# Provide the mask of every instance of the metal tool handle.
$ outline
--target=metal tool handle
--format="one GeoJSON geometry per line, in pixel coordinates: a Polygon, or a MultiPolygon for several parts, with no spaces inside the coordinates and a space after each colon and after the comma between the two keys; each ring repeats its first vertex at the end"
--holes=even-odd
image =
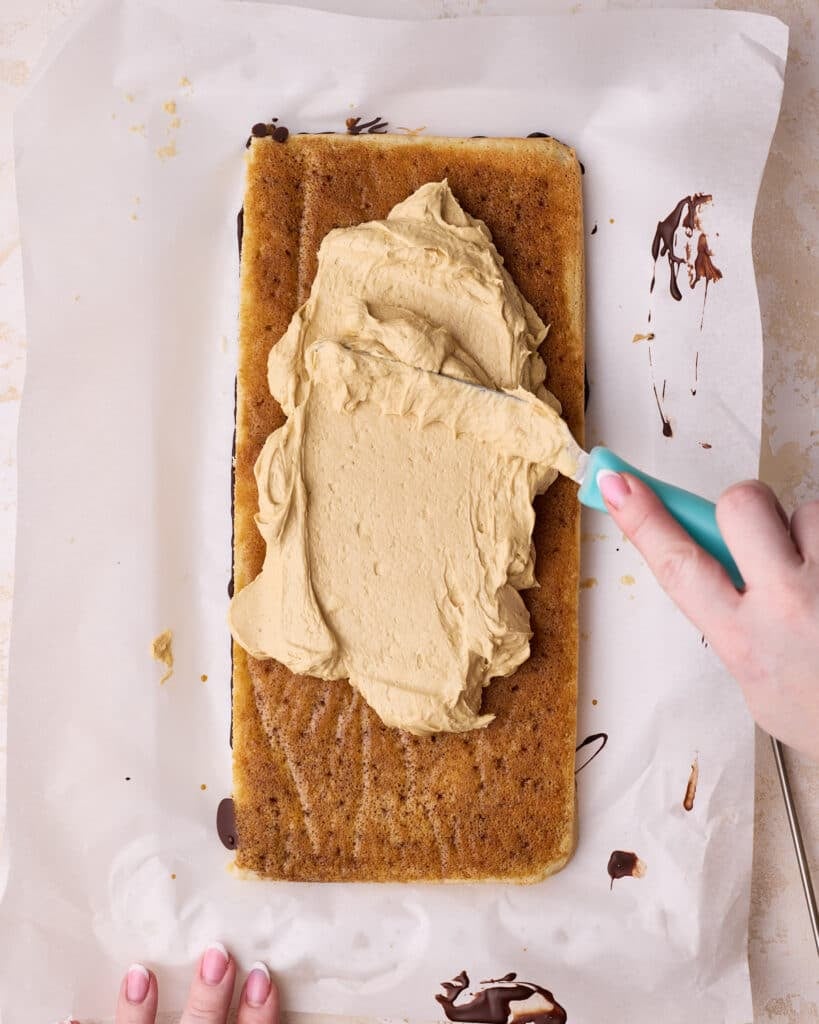
{"type": "Polygon", "coordinates": [[[807,904],[814,941],[819,955],[819,913],[809,865],[785,762],[782,742],[771,736],[774,758],[781,787],[803,889],[807,904]]]}

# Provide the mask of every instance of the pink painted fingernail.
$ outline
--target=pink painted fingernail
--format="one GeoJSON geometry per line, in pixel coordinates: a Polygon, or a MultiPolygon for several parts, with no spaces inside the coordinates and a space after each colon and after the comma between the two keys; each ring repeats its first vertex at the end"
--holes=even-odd
{"type": "Polygon", "coordinates": [[[251,970],[247,979],[245,993],[248,1004],[254,1007],[261,1007],[267,999],[270,992],[271,985],[269,972],[265,964],[261,962],[257,962],[252,965],[251,970]]]}
{"type": "Polygon", "coordinates": [[[621,474],[611,470],[605,469],[598,471],[596,478],[597,485],[606,503],[616,509],[620,508],[624,500],[631,492],[628,483],[621,474]]]}
{"type": "Polygon", "coordinates": [[[147,996],[150,984],[150,976],[148,970],[142,965],[138,963],[134,963],[129,967],[126,978],[126,997],[129,1003],[134,1004],[142,1004],[147,996]]]}
{"type": "Polygon", "coordinates": [[[201,976],[207,985],[217,985],[224,979],[228,966],[229,956],[224,946],[216,941],[208,946],[203,957],[201,967],[201,976]]]}

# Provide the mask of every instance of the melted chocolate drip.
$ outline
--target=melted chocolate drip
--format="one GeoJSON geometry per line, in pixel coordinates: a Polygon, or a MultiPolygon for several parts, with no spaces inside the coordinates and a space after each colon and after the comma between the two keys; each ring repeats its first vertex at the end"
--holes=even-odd
{"type": "Polygon", "coordinates": [[[455,1001],[469,984],[468,976],[464,970],[451,982],[441,983],[446,995],[436,994],[435,999],[441,1005],[448,1020],[470,1024],[511,1024],[512,1020],[517,1024],[566,1024],[567,1018],[566,1011],[558,1004],[550,991],[530,982],[515,982],[516,974],[512,973],[476,993],[470,1001],[457,1005],[455,1001]],[[549,1010],[534,1010],[530,1013],[517,1011],[512,1015],[511,1004],[525,1001],[535,995],[539,995],[553,1007],[549,1010]]]}
{"type": "Polygon", "coordinates": [[[696,396],[697,392],[698,378],[698,360],[699,354],[698,349],[695,354],[694,373],[694,386],[690,390],[692,396],[696,396]]]}
{"type": "MultiPolygon", "coordinates": [[[[662,407],[660,397],[657,391],[656,384],[652,385],[656,402],[662,423],[662,432],[664,437],[673,437],[673,431],[670,422],[665,415],[662,407]]],[[[665,385],[663,391],[665,390],[665,385]]]]}
{"type": "Polygon", "coordinates": [[[590,233],[592,236],[596,234],[598,230],[598,225],[595,223],[590,233]]]}
{"type": "Polygon", "coordinates": [[[549,134],[538,131],[528,133],[527,138],[541,138],[548,139],[552,137],[549,134]]]}
{"type": "Polygon", "coordinates": [[[445,991],[447,998],[454,1001],[460,993],[466,989],[469,984],[469,979],[466,971],[462,971],[450,982],[442,982],[441,986],[445,991]]]}
{"type": "Polygon", "coordinates": [[[220,801],[217,810],[216,823],[217,833],[221,842],[227,849],[234,850],[238,845],[238,838],[236,826],[234,802],[232,798],[226,798],[220,801]]]}
{"type": "MultiPolygon", "coordinates": [[[[678,202],[670,214],[663,220],[658,222],[651,248],[651,254],[655,265],[658,258],[666,256],[669,264],[670,276],[669,286],[671,297],[679,301],[683,298],[678,285],[677,277],[680,264],[685,262],[683,257],[677,256],[674,247],[674,237],[683,216],[683,211],[687,209],[686,221],[690,218],[692,197],[686,196],[678,202]]],[[[653,276],[651,290],[653,290],[654,282],[653,276]]]]}
{"type": "Polygon", "coordinates": [[[592,734],[584,739],[576,748],[576,754],[582,748],[598,741],[601,741],[599,747],[580,766],[575,768],[575,774],[578,773],[595,759],[607,744],[609,734],[601,732],[592,734]]]}
{"type": "Polygon", "coordinates": [[[590,396],[590,387],[588,375],[587,367],[584,366],[584,412],[588,409],[589,400],[590,396]]]}
{"type": "Polygon", "coordinates": [[[483,985],[488,985],[511,982],[516,980],[517,976],[517,972],[509,972],[509,973],[500,978],[492,979],[488,979],[480,982],[483,985]]]}
{"type": "Polygon", "coordinates": [[[697,788],[699,771],[697,758],[692,764],[683,802],[684,809],[689,812],[693,811],[697,788]]]}
{"type": "Polygon", "coordinates": [[[345,122],[348,134],[358,135],[364,132],[371,134],[382,134],[386,132],[388,127],[388,122],[381,119],[380,115],[366,122],[362,122],[360,117],[353,117],[347,118],[345,122]]]}
{"type": "Polygon", "coordinates": [[[238,255],[241,264],[242,246],[244,227],[244,209],[242,205],[237,215],[237,233],[238,255]]]}
{"type": "Polygon", "coordinates": [[[633,852],[614,850],[611,855],[608,862],[607,870],[611,879],[610,890],[613,886],[613,880],[620,879],[626,877],[633,877],[638,870],[639,860],[638,856],[633,852]]]}
{"type": "Polygon", "coordinates": [[[653,292],[656,275],[657,258],[666,257],[669,265],[669,288],[671,297],[680,302],[682,297],[678,281],[679,266],[685,262],[689,267],[690,283],[692,290],[700,279],[704,279],[706,298],[708,284],[722,279],[722,273],[713,263],[706,235],[700,230],[699,211],[702,205],[711,201],[712,195],[698,193],[682,198],[666,218],[658,222],[651,248],[651,252],[655,267],[650,288],[653,292]],[[692,237],[695,231],[700,231],[693,268],[690,263],[690,246],[686,244],[685,256],[678,254],[675,248],[675,235],[680,226],[688,238],[692,237]]]}

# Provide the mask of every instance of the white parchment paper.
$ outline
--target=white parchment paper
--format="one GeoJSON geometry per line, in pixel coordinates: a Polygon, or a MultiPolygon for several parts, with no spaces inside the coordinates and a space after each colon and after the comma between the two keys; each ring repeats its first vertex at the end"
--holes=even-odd
{"type": "Polygon", "coordinates": [[[275,116],[296,131],[343,130],[345,117],[382,115],[391,125],[455,135],[550,133],[575,146],[584,165],[588,291],[589,444],[603,441],[642,467],[714,498],[731,480],[756,474],[760,434],[761,338],[751,252],[753,206],[780,102],[788,30],[775,19],[731,12],[673,12],[403,22],[361,19],[262,4],[114,0],[92,6],[55,48],[17,116],[17,161],[30,350],[20,432],[19,524],[9,718],[7,832],[0,863],[0,1002],[3,1024],[61,1018],[108,1018],[121,972],[136,957],[160,971],[164,1009],[180,1008],[193,957],[212,939],[224,940],[243,964],[264,957],[279,974],[290,1011],[444,1020],[433,998],[440,982],[466,967],[474,983],[512,971],[553,991],[572,1022],[748,1022],[751,1018],[746,949],[752,830],[753,729],[737,689],[606,517],[584,512],[580,737],[606,731],[609,745],[578,777],[580,838],[566,870],[537,887],[270,884],[234,878],[214,830],[215,806],[230,792],[228,635],[224,623],[230,562],[229,490],[236,332],[236,212],[241,202],[244,142],[250,124],[275,116]],[[723,276],[703,298],[702,283],[674,302],[662,260],[652,295],[650,246],[657,222],[694,191],[714,195],[702,221],[723,276]],[[649,868],[644,878],[609,882],[606,861],[617,848],[637,852],[649,868]],[[166,627],[174,630],[175,672],[163,687],[149,641],[166,627]],[[695,755],[701,776],[694,810],[683,811],[682,799],[695,755]],[[664,437],[652,382],[674,432],[664,437]]]}

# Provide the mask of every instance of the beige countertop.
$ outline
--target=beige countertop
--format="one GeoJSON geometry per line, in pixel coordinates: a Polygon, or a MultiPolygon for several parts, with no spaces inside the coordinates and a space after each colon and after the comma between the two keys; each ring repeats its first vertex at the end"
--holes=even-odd
{"type": "MultiPolygon", "coordinates": [[[[442,17],[524,11],[550,13],[613,9],[674,7],[739,9],[776,15],[790,26],[791,40],[782,111],[764,178],[757,211],[753,242],[765,341],[765,387],[761,476],[776,489],[787,509],[819,494],[819,425],[817,395],[819,373],[819,0],[533,0],[394,0],[388,7],[395,15],[429,13],[442,17]]],[[[48,39],[86,0],[4,0],[0,14],[0,807],[4,796],[5,715],[16,502],[16,426],[24,375],[26,344],[22,292],[22,268],[15,198],[11,126],[14,107],[48,39]]],[[[757,745],[755,845],[749,948],[756,1024],[795,1024],[819,1020],[819,963],[812,940],[769,742],[760,734],[757,745]]],[[[788,758],[814,876],[819,884],[819,767],[789,752],[788,758]]],[[[368,0],[315,0],[313,5],[368,14],[379,8],[368,0]]]]}

